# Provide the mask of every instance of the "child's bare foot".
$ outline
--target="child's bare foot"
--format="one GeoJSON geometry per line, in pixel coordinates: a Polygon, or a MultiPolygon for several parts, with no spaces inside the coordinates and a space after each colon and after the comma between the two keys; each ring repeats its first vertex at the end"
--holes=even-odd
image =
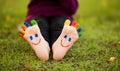
{"type": "Polygon", "coordinates": [[[27,40],[35,52],[38,57],[43,60],[48,60],[49,58],[49,54],[50,50],[48,42],[46,41],[45,40],[41,34],[41,33],[36,21],[34,20],[31,21],[32,26],[30,26],[30,24],[26,22],[24,24],[26,25],[22,25],[22,28],[20,30],[21,33],[18,35],[20,36],[27,40]]]}
{"type": "MultiPolygon", "coordinates": [[[[68,20],[65,21],[65,23],[64,23],[65,25],[64,25],[61,35],[59,37],[54,43],[52,47],[52,50],[53,50],[53,57],[55,60],[61,60],[65,55],[67,51],[70,49],[73,44],[78,39],[78,34],[76,30],[76,28],[78,28],[78,26],[75,26],[74,22],[72,26],[69,26],[70,23],[70,21],[68,20]],[[75,28],[75,27],[77,27],[75,28]]],[[[80,32],[82,30],[78,29],[78,32],[80,32]]]]}

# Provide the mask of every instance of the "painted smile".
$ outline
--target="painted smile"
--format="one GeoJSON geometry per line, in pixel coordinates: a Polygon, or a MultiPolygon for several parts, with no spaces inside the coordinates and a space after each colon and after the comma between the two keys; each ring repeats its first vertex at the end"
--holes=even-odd
{"type": "Polygon", "coordinates": [[[62,39],[61,41],[61,46],[64,47],[69,47],[71,45],[63,45],[62,43],[62,39]]]}
{"type": "Polygon", "coordinates": [[[34,45],[38,45],[41,41],[41,39],[39,39],[38,43],[31,43],[34,45]]]}

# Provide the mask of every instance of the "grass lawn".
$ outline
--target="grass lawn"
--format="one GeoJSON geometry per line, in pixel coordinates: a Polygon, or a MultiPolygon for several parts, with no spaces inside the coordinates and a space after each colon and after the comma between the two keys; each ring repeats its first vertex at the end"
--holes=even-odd
{"type": "Polygon", "coordinates": [[[118,0],[79,0],[80,4],[80,6],[77,12],[74,16],[74,17],[81,25],[83,29],[82,33],[82,37],[79,38],[79,39],[73,46],[70,50],[65,57],[65,58],[60,61],[56,61],[52,59],[52,54],[50,54],[50,59],[47,61],[42,61],[37,58],[34,52],[27,42],[19,37],[18,36],[18,29],[17,31],[18,24],[22,23],[25,16],[28,0],[1,0],[0,3],[0,71],[30,71],[28,70],[35,71],[120,71],[120,7],[119,5],[120,1],[118,0]],[[108,60],[112,57],[114,57],[117,59],[110,61],[108,60]]]}

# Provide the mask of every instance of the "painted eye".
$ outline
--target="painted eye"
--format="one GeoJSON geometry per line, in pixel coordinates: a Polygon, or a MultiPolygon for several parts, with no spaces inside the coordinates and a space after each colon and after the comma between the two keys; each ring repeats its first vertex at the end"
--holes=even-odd
{"type": "Polygon", "coordinates": [[[70,43],[72,39],[70,38],[68,40],[70,43]]]}
{"type": "Polygon", "coordinates": [[[38,37],[38,34],[35,34],[35,37],[38,37]]]}
{"type": "Polygon", "coordinates": [[[65,35],[64,38],[67,38],[67,35],[65,35]]]}
{"type": "Polygon", "coordinates": [[[34,37],[30,36],[30,40],[33,40],[33,38],[34,37]]]}

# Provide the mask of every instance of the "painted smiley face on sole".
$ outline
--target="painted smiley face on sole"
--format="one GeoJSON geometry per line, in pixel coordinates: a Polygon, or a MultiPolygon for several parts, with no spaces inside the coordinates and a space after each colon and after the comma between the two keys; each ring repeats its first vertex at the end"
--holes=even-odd
{"type": "Polygon", "coordinates": [[[53,54],[53,59],[57,60],[61,60],[65,55],[69,49],[70,49],[73,44],[78,38],[79,37],[83,34],[81,34],[82,27],[81,29],[80,24],[78,24],[75,20],[71,23],[69,19],[68,19],[64,22],[64,26],[61,34],[58,39],[54,42],[52,46],[53,54]]]}
{"type": "Polygon", "coordinates": [[[68,35],[64,35],[61,39],[61,46],[63,47],[67,47],[65,48],[69,47],[71,42],[72,42],[72,38],[68,35]]]}
{"type": "MultiPolygon", "coordinates": [[[[48,60],[49,58],[49,54],[50,50],[48,42],[46,41],[45,40],[42,36],[39,28],[37,24],[32,26],[28,26],[28,25],[27,23],[27,27],[24,32],[23,38],[28,41],[28,42],[32,48],[35,52],[39,59],[40,58],[42,60],[48,60]]],[[[24,29],[24,28],[23,27],[23,29],[24,29]]]]}
{"type": "Polygon", "coordinates": [[[73,44],[78,38],[78,34],[76,30],[73,26],[64,26],[64,27],[61,34],[57,40],[53,45],[52,47],[53,53],[53,58],[56,60],[60,60],[65,56],[66,52],[70,49],[73,44]]]}
{"type": "Polygon", "coordinates": [[[27,28],[23,37],[33,46],[40,46],[42,37],[41,36],[39,29],[37,25],[27,28]]]}

